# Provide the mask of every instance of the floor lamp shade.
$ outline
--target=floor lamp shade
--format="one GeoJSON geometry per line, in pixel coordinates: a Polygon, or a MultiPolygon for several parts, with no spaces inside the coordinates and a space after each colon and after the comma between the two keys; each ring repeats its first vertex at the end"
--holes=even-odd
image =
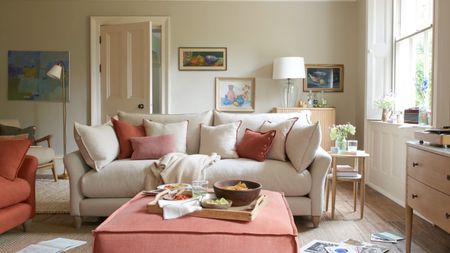
{"type": "Polygon", "coordinates": [[[291,79],[296,79],[305,78],[305,74],[304,57],[281,57],[273,60],[273,79],[277,80],[278,79],[287,79],[288,83],[284,93],[284,102],[283,107],[290,107],[295,106],[296,98],[296,94],[294,91],[294,85],[291,81],[291,79]]]}
{"type": "Polygon", "coordinates": [[[63,69],[61,65],[57,64],[56,64],[47,72],[47,76],[48,76],[54,79],[60,80],[62,76],[62,71],[63,69]]]}

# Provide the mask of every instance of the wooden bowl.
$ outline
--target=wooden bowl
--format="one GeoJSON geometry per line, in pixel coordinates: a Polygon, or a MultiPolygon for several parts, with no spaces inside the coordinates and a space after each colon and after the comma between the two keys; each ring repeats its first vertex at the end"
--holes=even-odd
{"type": "Polygon", "coordinates": [[[244,206],[249,204],[255,200],[259,196],[262,186],[262,185],[256,182],[249,181],[245,180],[226,180],[222,181],[215,182],[213,186],[215,194],[216,194],[217,198],[222,198],[228,199],[232,201],[232,206],[244,206]],[[230,186],[234,186],[240,182],[242,182],[246,184],[248,188],[247,190],[229,190],[224,187],[230,186]]]}

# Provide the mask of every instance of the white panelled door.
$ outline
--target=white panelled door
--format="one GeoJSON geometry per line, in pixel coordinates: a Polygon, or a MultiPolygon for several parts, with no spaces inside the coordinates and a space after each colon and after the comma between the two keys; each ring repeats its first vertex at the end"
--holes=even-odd
{"type": "Polygon", "coordinates": [[[100,30],[101,37],[100,42],[101,100],[101,116],[103,121],[116,114],[118,110],[130,112],[151,113],[151,86],[152,82],[151,71],[151,44],[152,25],[150,21],[136,23],[108,25],[101,25],[100,30]]]}

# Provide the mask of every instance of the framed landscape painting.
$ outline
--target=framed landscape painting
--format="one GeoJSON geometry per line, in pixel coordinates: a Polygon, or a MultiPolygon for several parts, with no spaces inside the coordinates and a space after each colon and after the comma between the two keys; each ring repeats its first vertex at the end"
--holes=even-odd
{"type": "Polygon", "coordinates": [[[179,47],[179,70],[184,71],[195,71],[199,70],[214,71],[223,71],[227,70],[227,48],[223,47],[179,47]]]}
{"type": "Polygon", "coordinates": [[[22,100],[43,101],[60,102],[63,100],[62,95],[62,87],[60,81],[48,77],[47,74],[51,67],[58,63],[62,63],[64,64],[66,95],[66,100],[69,100],[69,51],[8,51],[8,100],[22,100]]]}
{"type": "Polygon", "coordinates": [[[251,112],[255,111],[255,77],[242,78],[222,77],[216,77],[216,110],[220,111],[241,112],[251,112]]]}
{"type": "Polygon", "coordinates": [[[304,80],[303,91],[307,92],[311,91],[316,92],[322,91],[329,92],[343,92],[344,84],[344,64],[306,64],[305,67],[306,77],[304,80]]]}

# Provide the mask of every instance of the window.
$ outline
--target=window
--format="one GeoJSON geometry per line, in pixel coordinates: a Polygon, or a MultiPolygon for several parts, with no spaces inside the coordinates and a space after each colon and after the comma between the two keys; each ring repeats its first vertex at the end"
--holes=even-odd
{"type": "Polygon", "coordinates": [[[431,124],[430,120],[432,100],[432,52],[433,36],[432,32],[433,12],[433,0],[396,0],[394,7],[394,60],[394,83],[393,88],[396,98],[396,102],[395,107],[397,111],[402,111],[405,109],[415,107],[420,108],[422,112],[426,110],[425,119],[422,116],[420,122],[424,124],[431,124]]]}

